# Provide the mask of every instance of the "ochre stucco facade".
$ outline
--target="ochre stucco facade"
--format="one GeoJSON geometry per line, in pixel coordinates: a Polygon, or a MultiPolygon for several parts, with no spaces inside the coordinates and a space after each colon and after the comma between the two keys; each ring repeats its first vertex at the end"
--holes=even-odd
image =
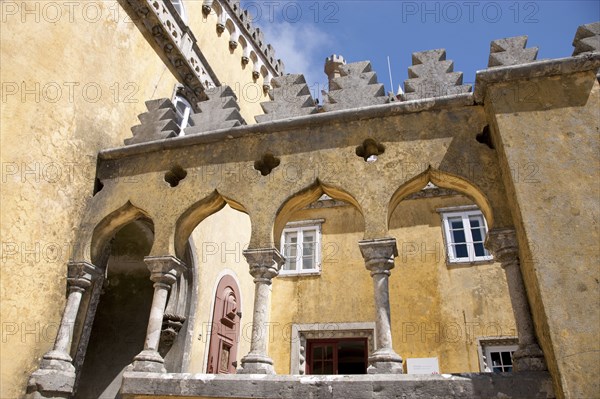
{"type": "MultiPolygon", "coordinates": [[[[361,323],[370,327],[373,336],[371,364],[383,364],[376,375],[356,377],[359,385],[381,380],[384,393],[423,388],[423,396],[450,389],[461,397],[490,397],[507,387],[510,397],[591,398],[599,392],[598,211],[599,54],[597,50],[558,60],[535,61],[535,57],[478,72],[474,94],[467,85],[449,85],[439,75],[422,78],[447,89],[446,95],[429,97],[417,91],[390,99],[380,92],[368,63],[339,64],[328,102],[321,108],[306,100],[301,75],[285,75],[267,45],[238,37],[261,37],[254,28],[242,28],[235,1],[185,1],[188,24],[175,15],[171,3],[127,0],[93,3],[94,19],[88,6],[50,22],[47,12],[58,3],[32,1],[33,13],[21,15],[25,3],[5,2],[2,26],[2,72],[2,264],[1,271],[2,323],[1,397],[25,397],[27,388],[33,397],[67,397],[72,394],[86,353],[94,353],[94,315],[104,292],[111,292],[109,264],[126,273],[127,263],[148,275],[134,284],[146,284],[141,300],[149,313],[148,328],[134,344],[148,355],[131,359],[133,367],[124,370],[122,397],[239,397],[253,387],[262,395],[312,395],[320,385],[343,396],[345,382],[330,376],[306,384],[306,377],[284,376],[295,371],[291,325],[361,323]],[[222,276],[230,276],[239,286],[237,315],[241,328],[236,360],[239,376],[207,376],[209,337],[217,286],[222,276]],[[459,265],[448,264],[439,208],[475,205],[486,218],[494,261],[459,265]],[[436,377],[385,376],[381,370],[398,372],[406,358],[438,357],[441,373],[483,372],[477,338],[518,337],[524,369],[508,377],[491,375],[436,377]],[[282,263],[280,235],[287,222],[322,219],[322,265],[318,276],[276,276],[282,263]],[[178,84],[201,101],[195,115],[212,119],[214,132],[192,125],[176,138],[171,100],[178,84]],[[181,321],[163,364],[155,358],[172,321],[181,321]],[[118,257],[120,249],[139,239],[134,258],[118,257]],[[447,194],[418,197],[430,182],[447,194]],[[252,329],[252,322],[273,327],[264,337],[252,329]],[[122,146],[136,124],[137,144],[122,146]],[[230,86],[237,98],[211,87],[211,78],[218,87],[230,86]],[[337,202],[331,207],[318,207],[324,194],[337,202]],[[263,379],[248,371],[283,374],[263,379]],[[303,101],[281,100],[287,90],[303,101]],[[265,111],[272,121],[254,122],[265,111]],[[233,384],[229,395],[218,384],[233,384]]],[[[416,53],[417,65],[438,62],[443,50],[416,53]]]]}

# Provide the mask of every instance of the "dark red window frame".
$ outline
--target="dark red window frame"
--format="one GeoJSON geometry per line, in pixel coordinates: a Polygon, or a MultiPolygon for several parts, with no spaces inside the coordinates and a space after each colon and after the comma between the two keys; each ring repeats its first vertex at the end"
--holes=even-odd
{"type": "Polygon", "coordinates": [[[314,362],[318,360],[313,358],[313,348],[321,346],[322,347],[332,346],[333,350],[333,374],[335,375],[339,374],[338,344],[346,342],[363,342],[365,348],[364,361],[366,370],[368,363],[368,342],[367,338],[341,338],[337,339],[311,339],[307,340],[307,367],[306,374],[313,374],[314,362]]]}

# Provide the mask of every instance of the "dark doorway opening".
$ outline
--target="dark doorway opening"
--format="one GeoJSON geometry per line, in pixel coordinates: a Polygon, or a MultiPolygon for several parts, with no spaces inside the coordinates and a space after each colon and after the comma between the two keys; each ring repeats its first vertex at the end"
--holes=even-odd
{"type": "Polygon", "coordinates": [[[322,375],[341,374],[345,375],[360,374],[366,374],[368,363],[368,352],[367,339],[341,339],[307,340],[307,352],[308,356],[307,361],[307,374],[322,375]]]}

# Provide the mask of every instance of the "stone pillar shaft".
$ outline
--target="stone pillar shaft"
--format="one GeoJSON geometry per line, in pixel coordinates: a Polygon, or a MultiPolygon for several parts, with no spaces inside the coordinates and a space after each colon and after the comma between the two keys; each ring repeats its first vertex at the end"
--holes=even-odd
{"type": "Polygon", "coordinates": [[[254,278],[255,288],[255,292],[253,316],[253,324],[250,353],[243,358],[241,362],[241,368],[237,373],[246,374],[275,374],[272,360],[267,353],[267,336],[269,317],[270,286],[273,278],[278,275],[281,266],[284,262],[284,259],[276,248],[265,248],[261,249],[247,249],[243,253],[250,266],[250,273],[254,278]]]}
{"type": "Polygon", "coordinates": [[[259,281],[255,280],[255,292],[253,318],[253,326],[251,340],[251,352],[263,353],[267,353],[267,338],[265,332],[265,327],[269,321],[269,310],[268,308],[270,296],[270,288],[271,282],[259,281]]]}
{"type": "Polygon", "coordinates": [[[76,376],[75,371],[70,354],[75,324],[83,294],[102,273],[100,269],[88,262],[69,262],[68,267],[67,283],[69,288],[69,293],[53,348],[43,356],[39,368],[32,374],[28,384],[27,391],[38,397],[70,397],[73,393],[76,376]]]}
{"type": "Polygon", "coordinates": [[[145,372],[166,373],[164,365],[164,360],[158,351],[163,319],[169,291],[172,285],[177,279],[177,275],[185,270],[185,264],[177,258],[173,256],[168,255],[166,256],[159,256],[145,257],[144,260],[148,267],[151,273],[151,279],[154,283],[154,292],[148,324],[144,348],[144,350],[137,355],[129,369],[133,371],[145,372]]]}
{"type": "Polygon", "coordinates": [[[152,303],[147,330],[144,348],[146,350],[158,351],[158,347],[160,340],[164,310],[166,306],[170,285],[163,283],[154,283],[154,291],[152,303]]]}
{"type": "Polygon", "coordinates": [[[393,349],[389,297],[389,281],[390,271],[394,266],[394,258],[398,255],[395,238],[383,238],[385,239],[363,240],[358,243],[367,269],[371,271],[374,287],[376,333],[377,339],[375,352],[369,358],[370,365],[367,372],[371,374],[384,373],[402,373],[402,359],[393,349]]]}
{"type": "Polygon", "coordinates": [[[537,344],[536,341],[533,323],[530,309],[524,285],[522,278],[518,260],[502,263],[507,280],[510,297],[518,333],[519,346],[525,346],[533,344],[537,344]]]}
{"type": "Polygon", "coordinates": [[[493,229],[487,233],[486,245],[493,253],[496,260],[500,262],[505,272],[510,297],[518,335],[519,349],[513,353],[513,371],[524,371],[543,370],[547,369],[543,353],[537,342],[534,326],[523,280],[518,255],[518,244],[515,231],[511,229],[493,229]]]}
{"type": "Polygon", "coordinates": [[[69,293],[67,301],[55,342],[53,350],[57,352],[61,352],[67,354],[69,353],[73,336],[73,329],[79,309],[81,301],[85,288],[75,286],[71,286],[69,289],[69,293]]]}

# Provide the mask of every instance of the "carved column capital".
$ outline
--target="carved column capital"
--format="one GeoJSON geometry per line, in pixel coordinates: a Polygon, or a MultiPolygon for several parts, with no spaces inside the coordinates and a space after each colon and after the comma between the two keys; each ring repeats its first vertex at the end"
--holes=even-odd
{"type": "Polygon", "coordinates": [[[493,229],[488,232],[486,239],[485,245],[493,254],[496,260],[502,263],[503,267],[518,260],[518,243],[515,230],[513,229],[493,229]]]}
{"type": "Polygon", "coordinates": [[[394,258],[398,256],[398,252],[395,238],[383,238],[381,239],[363,240],[359,241],[359,248],[364,259],[366,268],[371,271],[371,275],[380,274],[380,273],[390,275],[390,270],[394,268],[394,258]]]}
{"type": "Polygon", "coordinates": [[[248,249],[243,251],[243,254],[250,266],[250,273],[254,278],[255,283],[258,282],[262,282],[270,284],[272,279],[278,275],[281,267],[285,262],[284,258],[276,248],[262,248],[260,249],[248,249]]]}
{"type": "Polygon", "coordinates": [[[89,262],[83,261],[70,261],[68,265],[67,282],[70,289],[76,289],[84,291],[91,286],[92,282],[102,275],[102,270],[89,262]]]}
{"type": "Polygon", "coordinates": [[[176,282],[178,274],[184,272],[187,267],[180,259],[170,255],[164,256],[145,256],[144,261],[151,273],[151,277],[150,278],[153,282],[170,286],[176,282]]]}

